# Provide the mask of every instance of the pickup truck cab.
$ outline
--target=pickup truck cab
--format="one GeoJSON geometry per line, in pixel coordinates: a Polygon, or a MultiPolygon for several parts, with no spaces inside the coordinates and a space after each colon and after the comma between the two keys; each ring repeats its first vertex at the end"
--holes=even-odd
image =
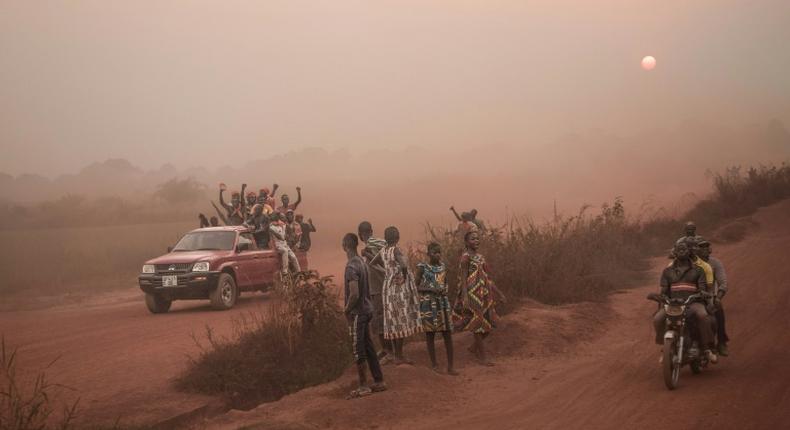
{"type": "MultiPolygon", "coordinates": [[[[214,309],[223,310],[232,308],[241,292],[263,291],[272,285],[280,269],[280,258],[275,250],[259,248],[251,232],[245,226],[226,226],[197,229],[186,233],[165,255],[146,261],[138,278],[139,286],[144,293],[147,307],[153,313],[166,313],[174,300],[197,299],[209,299],[214,309]]],[[[305,252],[296,252],[303,271],[308,268],[305,252]]]]}

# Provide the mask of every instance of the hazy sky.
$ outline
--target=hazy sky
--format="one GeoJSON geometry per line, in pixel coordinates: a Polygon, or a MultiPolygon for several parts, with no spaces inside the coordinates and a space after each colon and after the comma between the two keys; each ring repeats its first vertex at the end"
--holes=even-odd
{"type": "Polygon", "coordinates": [[[305,146],[358,149],[384,146],[505,144],[534,145],[569,132],[598,128],[621,134],[674,126],[690,116],[727,124],[780,119],[790,124],[790,1],[663,0],[491,1],[225,1],[63,1],[1,0],[0,11],[0,171],[15,174],[30,172],[52,175],[74,171],[90,162],[120,156],[149,169],[163,164],[216,166],[269,156],[305,146]],[[655,55],[659,66],[649,73],[638,66],[643,55],[655,55]]]}

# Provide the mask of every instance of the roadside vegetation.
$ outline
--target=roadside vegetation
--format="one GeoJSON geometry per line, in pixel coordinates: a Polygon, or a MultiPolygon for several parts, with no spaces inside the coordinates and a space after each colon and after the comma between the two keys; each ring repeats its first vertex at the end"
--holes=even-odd
{"type": "MultiPolygon", "coordinates": [[[[710,197],[699,202],[680,219],[663,216],[628,216],[621,198],[603,205],[598,213],[592,213],[586,206],[573,216],[557,216],[550,222],[539,224],[527,218],[515,218],[506,225],[490,227],[484,237],[480,250],[486,257],[498,286],[515,302],[525,297],[551,304],[603,300],[610,291],[631,286],[648,267],[647,257],[665,254],[676,238],[683,234],[683,222],[690,219],[698,223],[700,233],[720,241],[737,240],[743,233],[729,234],[726,229],[760,207],[790,197],[790,166],[762,167],[743,172],[738,167],[713,176],[714,191],[710,197]]],[[[236,322],[236,335],[229,339],[216,339],[208,328],[202,354],[192,359],[186,372],[179,377],[177,385],[184,390],[225,396],[234,408],[247,408],[262,402],[274,400],[303,388],[332,380],[339,376],[350,362],[350,348],[347,330],[332,281],[313,272],[310,277],[300,280],[292,291],[279,290],[270,311],[263,314],[249,314],[236,322]]],[[[448,265],[451,295],[456,287],[457,271],[455,264],[463,248],[462,241],[447,228],[427,227],[426,241],[440,241],[448,265]]],[[[417,244],[410,251],[413,263],[423,258],[424,244],[417,244]]]]}
{"type": "Polygon", "coordinates": [[[204,339],[195,338],[203,351],[197,356],[191,358],[187,369],[178,379],[176,385],[181,390],[224,396],[233,408],[249,408],[263,402],[272,401],[303,388],[334,380],[345,370],[351,360],[351,349],[347,326],[339,304],[336,287],[330,277],[322,277],[313,270],[307,276],[299,277],[292,288],[277,287],[267,311],[249,313],[235,321],[235,336],[219,340],[208,327],[204,339]]]}
{"type": "MultiPolygon", "coordinates": [[[[539,224],[528,218],[513,218],[507,225],[490,227],[482,237],[480,252],[485,256],[499,288],[512,299],[528,297],[549,304],[602,300],[608,292],[634,285],[648,266],[647,257],[664,255],[683,232],[683,221],[692,220],[698,224],[698,233],[718,242],[738,241],[743,237],[751,224],[747,217],[761,207],[790,197],[790,166],[784,164],[780,166],[752,168],[745,171],[738,167],[729,168],[724,173],[712,174],[714,192],[707,198],[696,203],[681,219],[647,214],[629,217],[620,198],[603,205],[598,213],[591,214],[588,207],[584,207],[574,216],[557,215],[552,221],[539,224]]],[[[437,241],[442,245],[445,261],[457,262],[463,250],[463,240],[449,229],[427,226],[427,240],[437,241]]],[[[419,245],[411,250],[413,262],[423,258],[424,246],[419,245]]],[[[448,279],[457,280],[457,266],[449,263],[448,279]]]]}
{"type": "Polygon", "coordinates": [[[59,405],[57,399],[59,390],[68,388],[49,380],[45,369],[37,373],[32,379],[23,377],[17,372],[18,358],[17,350],[7,348],[4,338],[0,342],[0,430],[46,430],[55,429],[64,430],[74,428],[74,420],[76,416],[78,401],[68,405],[59,405]]]}

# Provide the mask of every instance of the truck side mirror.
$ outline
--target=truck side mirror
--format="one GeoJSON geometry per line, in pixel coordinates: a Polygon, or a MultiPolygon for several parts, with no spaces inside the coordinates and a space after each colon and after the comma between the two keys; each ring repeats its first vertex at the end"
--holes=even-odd
{"type": "Polygon", "coordinates": [[[240,252],[247,251],[250,249],[250,244],[248,243],[239,243],[236,248],[236,252],[240,252]]]}

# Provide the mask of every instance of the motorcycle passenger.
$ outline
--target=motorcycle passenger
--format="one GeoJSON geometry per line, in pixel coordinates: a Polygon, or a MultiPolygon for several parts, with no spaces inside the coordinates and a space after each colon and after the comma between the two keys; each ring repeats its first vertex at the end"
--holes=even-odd
{"type": "Polygon", "coordinates": [[[697,243],[698,247],[698,254],[700,258],[708,263],[712,268],[714,277],[713,290],[715,297],[714,301],[716,309],[715,313],[716,323],[718,353],[722,356],[728,356],[728,351],[727,344],[729,338],[726,332],[724,310],[721,303],[723,298],[728,290],[728,285],[726,273],[722,262],[715,257],[711,256],[712,248],[709,242],[703,239],[697,243]]]}
{"type": "MultiPolygon", "coordinates": [[[[675,257],[672,263],[664,269],[660,281],[660,294],[672,298],[685,298],[701,291],[707,291],[707,282],[703,269],[693,263],[691,259],[691,254],[688,244],[684,241],[675,244],[673,251],[675,257]]],[[[700,343],[704,350],[704,354],[711,363],[716,363],[718,358],[711,348],[713,340],[713,322],[703,302],[694,302],[689,304],[687,309],[691,318],[695,320],[700,343]]],[[[655,332],[655,340],[657,344],[663,344],[666,314],[662,306],[654,316],[653,321],[655,332]]]]}
{"type": "Polygon", "coordinates": [[[690,239],[696,237],[696,232],[697,228],[696,224],[692,221],[688,221],[685,225],[684,232],[685,234],[676,241],[676,243],[690,239]]]}

